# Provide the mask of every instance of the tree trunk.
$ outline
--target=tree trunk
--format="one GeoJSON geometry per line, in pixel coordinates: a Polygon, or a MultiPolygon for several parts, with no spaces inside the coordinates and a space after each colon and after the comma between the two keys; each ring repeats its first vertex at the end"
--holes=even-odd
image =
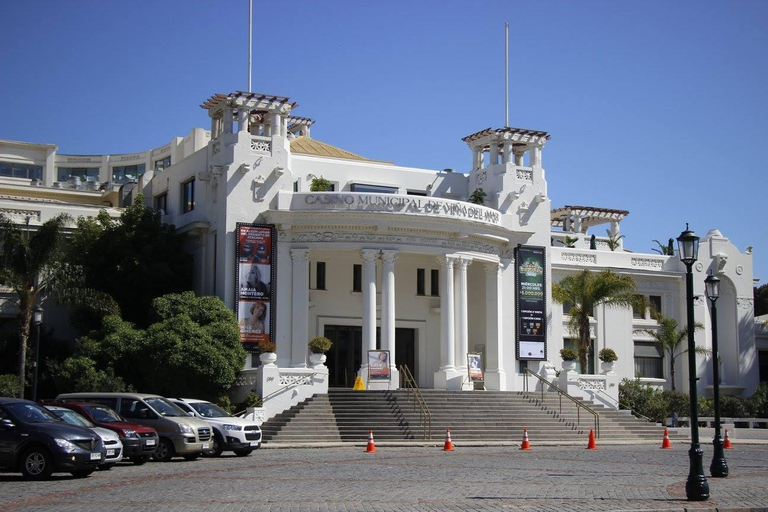
{"type": "Polygon", "coordinates": [[[581,367],[581,374],[586,374],[588,371],[588,367],[587,358],[591,342],[589,326],[589,318],[581,321],[579,331],[579,359],[581,367]]]}
{"type": "Polygon", "coordinates": [[[32,310],[31,303],[26,301],[20,301],[20,306],[21,310],[19,314],[19,365],[18,375],[19,383],[19,387],[18,398],[24,399],[25,389],[26,360],[27,344],[29,336],[32,310]]]}

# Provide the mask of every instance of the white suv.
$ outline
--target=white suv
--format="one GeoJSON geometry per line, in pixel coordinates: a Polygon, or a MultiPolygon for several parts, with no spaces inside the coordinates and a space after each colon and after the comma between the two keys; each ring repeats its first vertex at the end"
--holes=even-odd
{"type": "Polygon", "coordinates": [[[251,421],[233,416],[215,404],[203,400],[183,398],[167,398],[172,402],[190,415],[204,420],[214,428],[214,441],[211,449],[207,451],[205,455],[218,456],[224,451],[232,451],[239,456],[247,456],[255,449],[260,447],[262,434],[260,427],[251,421]]]}

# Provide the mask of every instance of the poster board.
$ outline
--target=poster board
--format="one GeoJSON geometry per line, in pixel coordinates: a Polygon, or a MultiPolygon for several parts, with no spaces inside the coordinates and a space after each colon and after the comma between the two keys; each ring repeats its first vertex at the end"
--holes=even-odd
{"type": "Polygon", "coordinates": [[[484,377],[482,359],[482,353],[467,353],[467,365],[469,380],[472,382],[477,382],[481,383],[484,382],[484,377]]]}
{"type": "Polygon", "coordinates": [[[516,342],[517,358],[521,360],[547,360],[547,327],[546,322],[547,316],[546,248],[535,246],[518,246],[515,251],[516,273],[516,342]]]}
{"type": "Polygon", "coordinates": [[[390,356],[390,352],[387,350],[368,350],[368,381],[391,381],[390,356]]]}
{"type": "Polygon", "coordinates": [[[245,349],[250,352],[258,352],[258,343],[266,341],[275,342],[275,309],[276,241],[274,225],[236,223],[236,292],[235,303],[241,338],[245,349]]]}

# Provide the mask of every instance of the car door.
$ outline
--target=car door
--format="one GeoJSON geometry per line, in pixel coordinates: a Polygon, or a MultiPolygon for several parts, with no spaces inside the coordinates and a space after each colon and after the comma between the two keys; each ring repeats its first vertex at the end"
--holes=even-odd
{"type": "Polygon", "coordinates": [[[16,449],[23,441],[26,436],[18,424],[2,406],[0,406],[0,465],[6,467],[13,465],[14,461],[14,456],[16,449]]]}

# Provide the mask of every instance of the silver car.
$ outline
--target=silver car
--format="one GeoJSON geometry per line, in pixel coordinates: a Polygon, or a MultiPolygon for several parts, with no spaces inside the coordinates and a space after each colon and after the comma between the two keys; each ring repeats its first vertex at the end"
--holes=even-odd
{"type": "Polygon", "coordinates": [[[106,450],[106,456],[104,460],[97,468],[107,470],[112,468],[116,463],[121,461],[123,456],[123,448],[122,443],[116,433],[110,430],[95,425],[83,416],[75,411],[63,407],[46,405],[45,407],[66,423],[77,426],[89,428],[100,436],[106,450]]]}

